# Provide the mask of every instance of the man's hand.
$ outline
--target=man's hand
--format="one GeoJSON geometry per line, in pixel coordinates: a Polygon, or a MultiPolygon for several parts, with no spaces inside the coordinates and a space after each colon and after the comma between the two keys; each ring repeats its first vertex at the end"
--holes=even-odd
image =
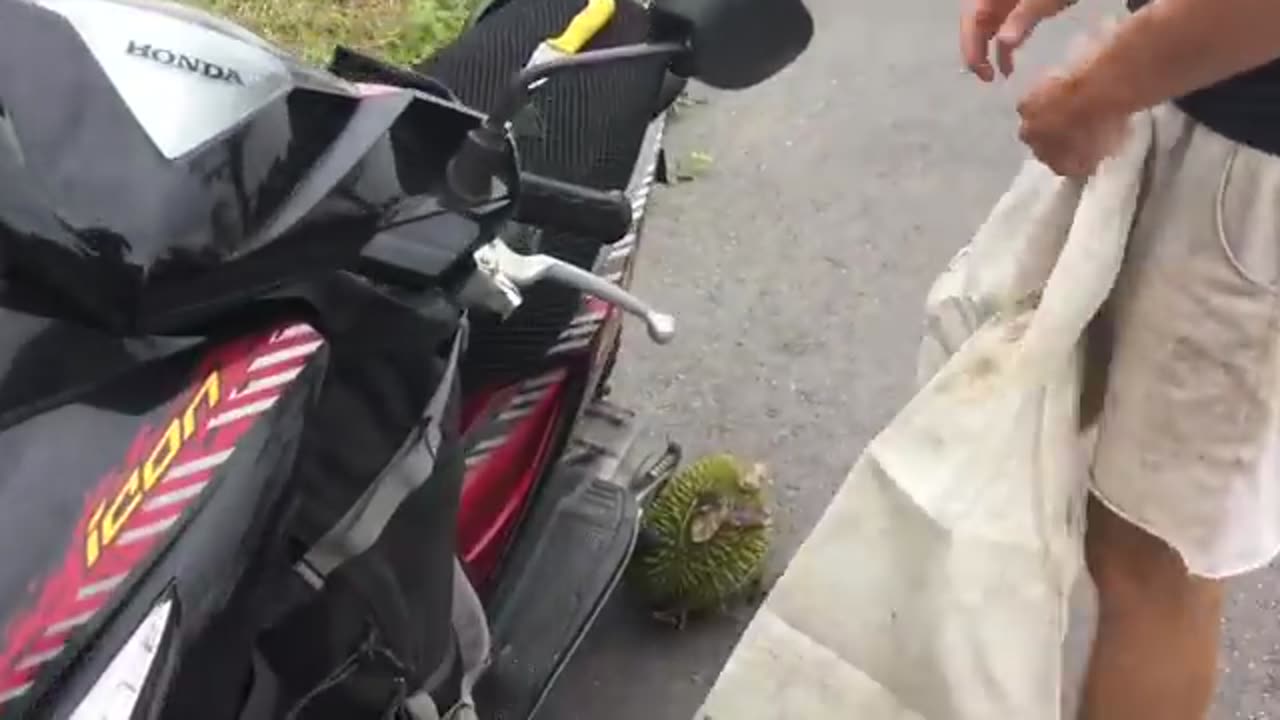
{"type": "Polygon", "coordinates": [[[1020,138],[1040,161],[1058,174],[1067,177],[1086,177],[1092,175],[1103,159],[1117,151],[1125,139],[1129,113],[1094,101],[1082,93],[1079,82],[1070,76],[1051,75],[1032,88],[1019,103],[1018,112],[1021,117],[1020,138]]]}
{"type": "Polygon", "coordinates": [[[1128,116],[1280,58],[1280,0],[1158,0],[1125,17],[1081,51],[1064,72],[1043,81],[1024,97],[1018,109],[1022,119],[1021,136],[1036,156],[1060,174],[1076,176],[1091,174],[1103,156],[1115,150],[1123,139],[1128,116]]]}
{"type": "Polygon", "coordinates": [[[961,47],[964,58],[970,70],[984,81],[989,82],[995,79],[995,72],[990,61],[991,46],[994,39],[998,69],[1006,77],[1014,71],[1013,55],[1040,22],[1057,14],[1074,3],[1076,0],[968,0],[961,27],[961,47]]]}
{"type": "Polygon", "coordinates": [[[1115,26],[1108,23],[1092,33],[1078,37],[1071,46],[1066,70],[1056,71],[1032,86],[1018,104],[1017,111],[1021,117],[1020,138],[1040,161],[1060,175],[1070,177],[1085,177],[1092,174],[1103,159],[1118,150],[1125,139],[1130,108],[1111,102],[1107,95],[1088,92],[1091,88],[1082,75],[1089,66],[1088,60],[1108,43],[1115,26]]]}

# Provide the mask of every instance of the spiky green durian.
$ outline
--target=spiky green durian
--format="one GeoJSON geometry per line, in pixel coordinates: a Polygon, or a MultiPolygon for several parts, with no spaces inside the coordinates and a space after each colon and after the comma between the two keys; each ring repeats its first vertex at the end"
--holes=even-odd
{"type": "Polygon", "coordinates": [[[708,455],[677,473],[657,492],[646,510],[632,572],[632,577],[658,615],[682,623],[688,613],[717,609],[759,587],[770,542],[770,516],[766,497],[766,471],[763,465],[743,463],[729,454],[708,455]]]}

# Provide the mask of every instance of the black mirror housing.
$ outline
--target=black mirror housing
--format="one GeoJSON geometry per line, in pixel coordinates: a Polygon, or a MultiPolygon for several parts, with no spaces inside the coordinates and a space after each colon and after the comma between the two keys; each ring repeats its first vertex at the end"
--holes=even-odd
{"type": "Polygon", "coordinates": [[[801,0],[654,0],[651,6],[655,41],[686,43],[689,49],[688,53],[674,62],[672,68],[679,75],[697,78],[710,86],[729,90],[749,87],[768,79],[794,61],[808,46],[814,31],[813,18],[801,0]]]}

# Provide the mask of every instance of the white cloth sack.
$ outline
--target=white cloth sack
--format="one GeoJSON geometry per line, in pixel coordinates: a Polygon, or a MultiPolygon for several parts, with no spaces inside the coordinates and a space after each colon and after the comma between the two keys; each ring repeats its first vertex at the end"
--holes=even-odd
{"type": "Polygon", "coordinates": [[[1063,653],[1071,589],[1081,567],[1084,503],[1088,484],[1087,456],[1077,425],[1085,329],[1109,293],[1118,273],[1136,206],[1151,135],[1150,116],[1138,115],[1123,153],[1107,161],[1087,184],[1060,179],[1038,163],[1028,162],[971,243],[939,278],[927,298],[928,332],[920,352],[921,389],[868,447],[735,649],[698,717],[731,720],[858,718],[862,720],[1052,720],[1060,717],[1063,653]]]}

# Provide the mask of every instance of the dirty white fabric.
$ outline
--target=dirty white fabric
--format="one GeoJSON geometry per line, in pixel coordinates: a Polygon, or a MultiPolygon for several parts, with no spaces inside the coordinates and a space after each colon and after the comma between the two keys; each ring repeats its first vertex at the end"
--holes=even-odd
{"type": "Polygon", "coordinates": [[[1194,574],[1218,579],[1267,565],[1280,549],[1280,272],[1280,159],[1225,139],[1170,106],[1154,112],[1154,135],[1143,195],[1125,263],[1095,339],[1101,348],[1091,374],[1104,379],[1094,472],[1095,491],[1113,510],[1174,546],[1194,574]]]}
{"type": "Polygon", "coordinates": [[[1151,137],[1152,116],[1135,116],[1130,142],[1086,185],[1060,179],[1038,164],[1028,163],[969,246],[939,280],[928,298],[929,336],[921,349],[922,388],[866,450],[734,651],[698,717],[722,720],[861,718],[869,720],[1053,720],[1060,717],[1062,655],[1071,589],[1081,566],[1083,511],[1089,460],[1078,430],[1085,330],[1110,292],[1119,271],[1139,195],[1151,137]]]}

